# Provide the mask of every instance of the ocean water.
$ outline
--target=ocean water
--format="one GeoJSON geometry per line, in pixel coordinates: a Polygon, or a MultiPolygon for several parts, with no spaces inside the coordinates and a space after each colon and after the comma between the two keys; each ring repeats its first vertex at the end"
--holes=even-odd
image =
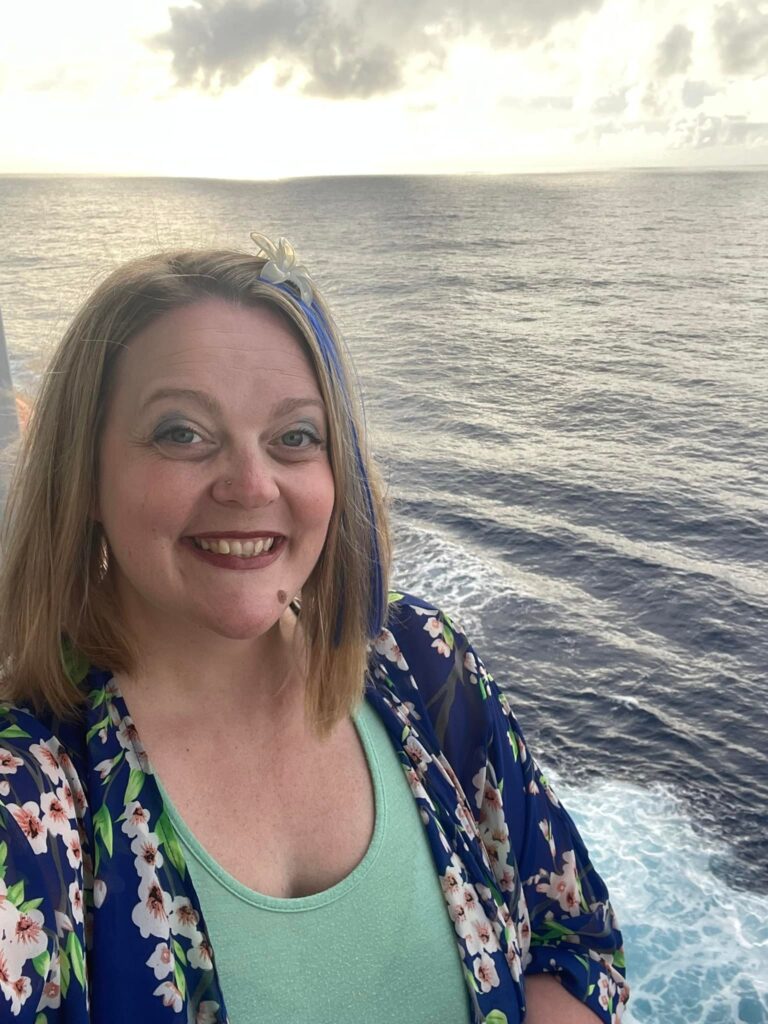
{"type": "Polygon", "coordinates": [[[102,275],[125,258],[172,245],[248,245],[249,229],[290,237],[331,301],[358,366],[371,437],[391,496],[396,538],[397,586],[431,597],[463,620],[486,661],[513,701],[537,756],[559,780],[560,788],[613,892],[625,933],[633,992],[631,1022],[768,1022],[768,482],[768,170],[741,172],[646,171],[552,176],[310,179],[263,183],[154,179],[0,178],[0,299],[16,381],[33,393],[47,352],[78,303],[102,275]]]}

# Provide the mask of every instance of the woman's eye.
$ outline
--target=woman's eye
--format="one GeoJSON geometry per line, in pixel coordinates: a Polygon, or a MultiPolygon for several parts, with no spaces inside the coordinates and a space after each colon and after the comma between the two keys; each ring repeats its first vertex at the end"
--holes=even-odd
{"type": "Polygon", "coordinates": [[[305,448],[315,445],[319,445],[322,441],[314,432],[306,428],[298,428],[287,431],[281,435],[281,442],[287,447],[296,449],[305,448]]]}
{"type": "Polygon", "coordinates": [[[191,427],[184,425],[172,425],[161,429],[155,434],[155,441],[167,442],[181,446],[190,446],[201,443],[203,439],[199,433],[191,427]]]}

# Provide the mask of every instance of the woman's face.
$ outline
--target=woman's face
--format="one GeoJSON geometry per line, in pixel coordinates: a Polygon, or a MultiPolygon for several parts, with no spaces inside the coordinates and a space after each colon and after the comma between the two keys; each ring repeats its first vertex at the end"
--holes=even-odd
{"type": "Polygon", "coordinates": [[[97,519],[102,523],[110,548],[110,565],[126,625],[139,643],[165,628],[174,634],[203,629],[233,639],[253,639],[269,631],[307,580],[323,549],[334,503],[334,483],[327,451],[328,430],[324,406],[313,370],[301,346],[279,315],[266,307],[243,308],[219,299],[207,299],[161,316],[131,340],[118,362],[100,447],[97,519]]]}

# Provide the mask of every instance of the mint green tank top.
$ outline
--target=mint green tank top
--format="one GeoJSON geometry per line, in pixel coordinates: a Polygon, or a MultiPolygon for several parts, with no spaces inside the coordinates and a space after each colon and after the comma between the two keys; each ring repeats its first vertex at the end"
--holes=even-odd
{"type": "Polygon", "coordinates": [[[320,893],[292,899],[270,897],[247,888],[221,868],[201,846],[173,806],[158,779],[165,805],[185,849],[187,866],[203,909],[231,1024],[274,1024],[301,1021],[322,1024],[466,1024],[470,1018],[468,997],[453,926],[448,914],[422,822],[401,766],[384,726],[365,701],[354,719],[366,755],[375,795],[375,826],[370,846],[360,863],[341,882],[320,893]]]}

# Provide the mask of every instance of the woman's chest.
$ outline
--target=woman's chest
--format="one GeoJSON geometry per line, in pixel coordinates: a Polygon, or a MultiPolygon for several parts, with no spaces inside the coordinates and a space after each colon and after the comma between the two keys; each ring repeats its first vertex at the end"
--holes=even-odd
{"type": "Polygon", "coordinates": [[[325,890],[347,876],[362,859],[372,838],[375,816],[373,789],[365,755],[351,721],[327,742],[290,745],[285,748],[258,747],[246,737],[230,736],[226,743],[211,744],[195,751],[184,745],[153,744],[152,764],[160,783],[181,819],[205,851],[228,873],[248,888],[285,899],[325,890]]]}

